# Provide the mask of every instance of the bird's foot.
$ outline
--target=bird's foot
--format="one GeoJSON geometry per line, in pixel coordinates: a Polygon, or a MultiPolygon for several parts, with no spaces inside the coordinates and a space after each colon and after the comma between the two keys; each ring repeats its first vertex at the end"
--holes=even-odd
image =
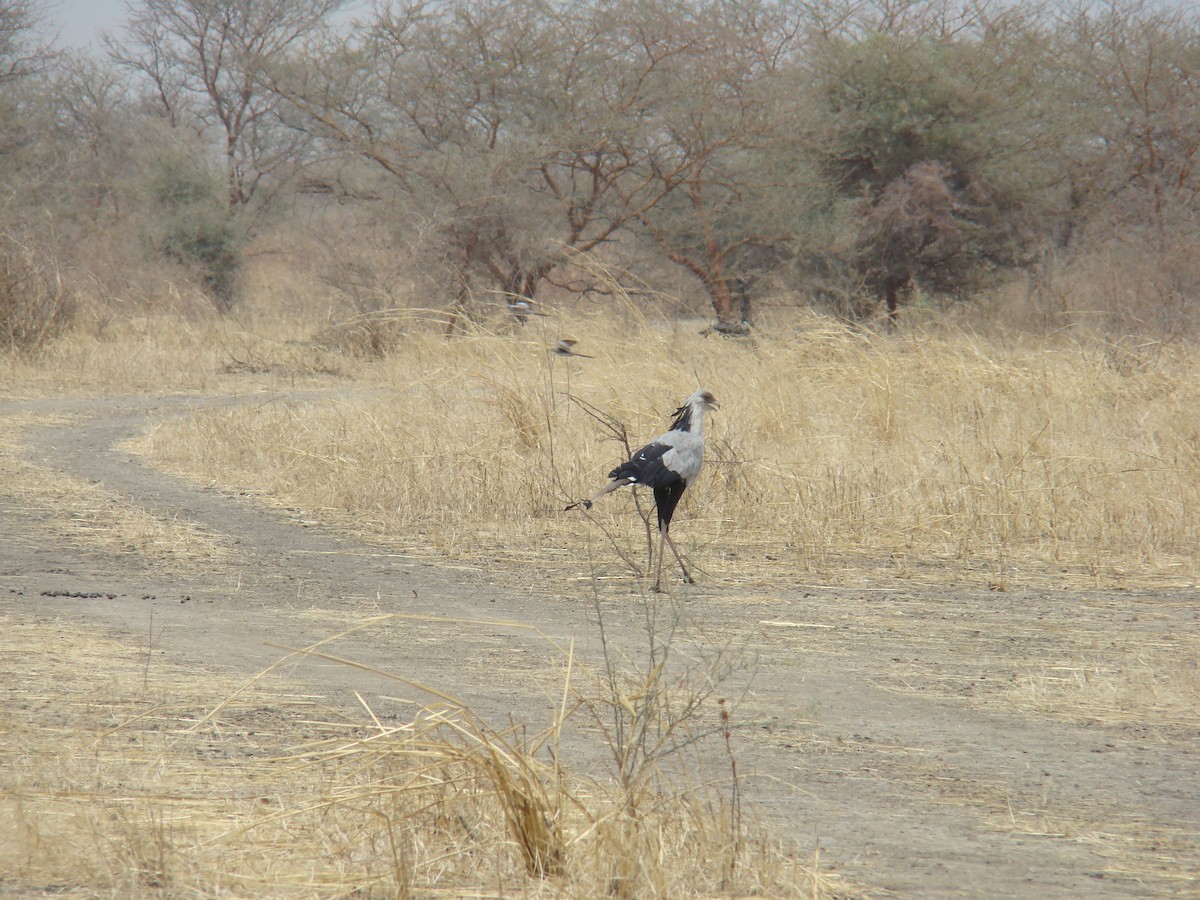
{"type": "Polygon", "coordinates": [[[589,511],[593,505],[592,501],[588,500],[581,500],[567,506],[564,511],[569,511],[576,508],[581,507],[589,511]]]}

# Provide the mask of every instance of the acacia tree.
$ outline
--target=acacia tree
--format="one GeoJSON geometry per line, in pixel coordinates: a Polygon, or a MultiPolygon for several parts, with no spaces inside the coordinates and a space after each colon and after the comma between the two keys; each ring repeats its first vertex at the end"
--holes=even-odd
{"type": "Polygon", "coordinates": [[[1135,0],[1102,4],[1080,4],[1063,10],[1055,33],[1058,71],[1076,138],[1072,146],[1073,184],[1084,217],[1106,217],[1125,228],[1145,226],[1160,251],[1170,243],[1172,228],[1188,222],[1200,200],[1200,15],[1184,6],[1165,6],[1135,0]]]}
{"type": "Polygon", "coordinates": [[[612,24],[625,11],[600,3],[565,6],[518,0],[461,0],[434,6],[416,3],[381,9],[362,39],[333,39],[303,67],[277,69],[273,86],[307,117],[306,128],[334,146],[379,168],[402,201],[408,218],[428,225],[441,238],[461,303],[478,284],[524,306],[547,280],[563,283],[564,263],[609,241],[620,227],[661,199],[661,188],[636,165],[643,153],[630,136],[646,120],[645,69],[621,65],[628,57],[612,24]]]}
{"type": "Polygon", "coordinates": [[[46,100],[54,109],[46,136],[59,150],[66,169],[71,172],[69,190],[73,207],[72,216],[84,229],[95,230],[97,225],[107,227],[115,223],[128,199],[128,186],[137,168],[139,152],[146,142],[145,116],[130,102],[128,79],[116,68],[87,54],[69,53],[64,55],[47,85],[46,100]]]}
{"type": "Polygon", "coordinates": [[[794,181],[794,159],[785,127],[796,98],[781,90],[778,68],[795,48],[796,27],[788,8],[765,3],[716,1],[700,5],[666,0],[638,6],[644,16],[624,27],[635,36],[626,49],[632,66],[647,73],[648,116],[634,139],[629,170],[613,181],[617,190],[628,200],[631,186],[656,198],[637,213],[636,221],[667,258],[696,276],[709,295],[720,331],[744,330],[746,309],[735,309],[735,286],[752,272],[751,248],[771,257],[790,237],[789,224],[796,221],[810,194],[794,181]]]}
{"type": "Polygon", "coordinates": [[[42,4],[34,0],[0,0],[0,85],[24,78],[42,70],[54,56],[48,42],[44,40],[41,32],[45,24],[45,13],[42,4]]]}
{"type": "Polygon", "coordinates": [[[63,328],[70,316],[70,303],[59,281],[57,254],[45,222],[46,199],[42,193],[60,173],[40,134],[45,124],[40,77],[56,56],[45,37],[45,12],[36,0],[0,0],[0,214],[0,352],[18,349],[35,349],[63,328]]]}
{"type": "Polygon", "coordinates": [[[261,76],[265,68],[280,61],[345,3],[340,0],[137,0],[125,29],[124,40],[108,39],[112,59],[144,79],[164,117],[175,127],[194,126],[205,138],[215,134],[224,160],[229,209],[234,213],[247,207],[266,182],[281,183],[304,157],[303,134],[279,125],[280,97],[262,86],[261,76]]]}
{"type": "Polygon", "coordinates": [[[731,291],[736,258],[750,246],[770,246],[782,238],[780,205],[805,193],[788,189],[777,144],[787,98],[768,89],[795,33],[783,6],[720,0],[698,5],[677,0],[562,5],[525,0],[460,0],[434,6],[416,3],[381,10],[364,39],[331,41],[316,63],[280,72],[274,86],[307,116],[314,133],[385,171],[411,216],[435,226],[446,245],[462,298],[476,281],[509,298],[531,300],[546,281],[564,284],[569,260],[602,246],[623,229],[639,235],[696,276],[708,291],[720,322],[734,319],[731,291]]]}
{"type": "Polygon", "coordinates": [[[55,55],[41,33],[45,23],[42,5],[36,0],[0,0],[0,163],[6,162],[30,140],[30,124],[21,113],[19,100],[21,87],[46,68],[55,55]]]}
{"type": "Polygon", "coordinates": [[[901,176],[887,183],[879,195],[867,208],[859,226],[857,238],[858,263],[869,284],[881,293],[889,317],[894,319],[898,312],[901,290],[915,279],[936,290],[958,291],[970,279],[972,266],[976,261],[968,249],[973,237],[961,190],[953,188],[953,171],[946,163],[922,162],[916,164],[901,176]]]}
{"type": "Polygon", "coordinates": [[[841,196],[852,226],[848,261],[894,321],[905,289],[918,281],[938,292],[960,295],[987,276],[1025,261],[1030,248],[1049,230],[1062,205],[1061,130],[1055,126],[1045,103],[1048,86],[1043,79],[1044,39],[1028,14],[1014,7],[989,16],[985,7],[963,6],[955,17],[947,9],[913,3],[890,7],[887,22],[845,19],[833,30],[817,30],[807,76],[808,87],[821,102],[807,141],[822,148],[823,167],[841,196]],[[900,6],[912,14],[900,17],[900,6]]]}
{"type": "Polygon", "coordinates": [[[281,99],[262,84],[264,68],[285,57],[344,4],[341,0],[135,0],[123,39],[107,38],[111,61],[133,73],[153,106],[172,129],[193,131],[201,144],[218,148],[224,202],[213,209],[210,166],[202,154],[188,164],[168,148],[160,157],[150,178],[150,202],[160,220],[151,242],[161,256],[192,268],[216,306],[224,312],[233,307],[244,239],[254,226],[253,218],[306,162],[306,135],[283,125],[280,115],[281,99]]]}

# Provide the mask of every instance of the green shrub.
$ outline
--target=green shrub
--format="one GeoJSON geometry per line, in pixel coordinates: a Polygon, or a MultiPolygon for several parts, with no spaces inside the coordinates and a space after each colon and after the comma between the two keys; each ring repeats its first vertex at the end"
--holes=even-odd
{"type": "Polygon", "coordinates": [[[179,158],[168,158],[154,171],[149,186],[154,218],[149,240],[157,254],[189,268],[220,311],[227,312],[236,300],[236,282],[241,263],[241,238],[225,198],[221,179],[193,162],[179,158]]]}

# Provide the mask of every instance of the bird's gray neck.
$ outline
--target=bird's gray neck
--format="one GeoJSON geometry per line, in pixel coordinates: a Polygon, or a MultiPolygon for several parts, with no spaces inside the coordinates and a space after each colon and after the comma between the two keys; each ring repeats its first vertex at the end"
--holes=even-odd
{"type": "Polygon", "coordinates": [[[703,437],[703,411],[689,406],[684,408],[672,425],[670,429],[691,433],[703,437]]]}

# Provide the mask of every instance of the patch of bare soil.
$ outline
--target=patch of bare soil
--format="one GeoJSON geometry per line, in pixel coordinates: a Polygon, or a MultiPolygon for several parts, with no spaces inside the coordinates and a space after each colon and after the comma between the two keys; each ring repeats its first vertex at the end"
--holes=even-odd
{"type": "MultiPolygon", "coordinates": [[[[648,631],[672,632],[685,656],[705,659],[724,646],[740,660],[722,689],[734,708],[734,746],[744,798],[776,831],[879,896],[1075,897],[1200,896],[1200,715],[1172,685],[1194,668],[1200,606],[1192,589],[991,591],[931,584],[865,571],[857,584],[748,586],[708,579],[657,600],[633,584],[565,583],[533,572],[491,571],[482,563],[406,558],[316,525],[302,512],[287,513],[160,474],[116,446],[160,417],[235,398],[132,400],[0,404],[0,413],[82,413],[86,418],[33,431],[22,447],[27,462],[92,482],[151,515],[196,526],[223,550],[200,561],[163,559],[129,546],[82,538],[47,510],[0,498],[0,615],[106,626],[128,644],[191,667],[198,679],[213,670],[250,676],[279,661],[286,647],[304,647],[380,614],[398,614],[339,640],[330,652],[456,694],[494,722],[548,723],[561,693],[561,674],[548,638],[598,667],[602,649],[599,618],[609,654],[644,657],[648,631]],[[1152,683],[1127,704],[1121,692],[1148,679],[1152,683]]],[[[356,710],[359,694],[376,712],[409,716],[420,694],[365,670],[299,658],[279,670],[320,703],[356,710]]],[[[578,766],[602,766],[607,748],[580,732],[567,756],[578,766]]],[[[713,773],[729,773],[723,742],[705,748],[713,773]]]]}

